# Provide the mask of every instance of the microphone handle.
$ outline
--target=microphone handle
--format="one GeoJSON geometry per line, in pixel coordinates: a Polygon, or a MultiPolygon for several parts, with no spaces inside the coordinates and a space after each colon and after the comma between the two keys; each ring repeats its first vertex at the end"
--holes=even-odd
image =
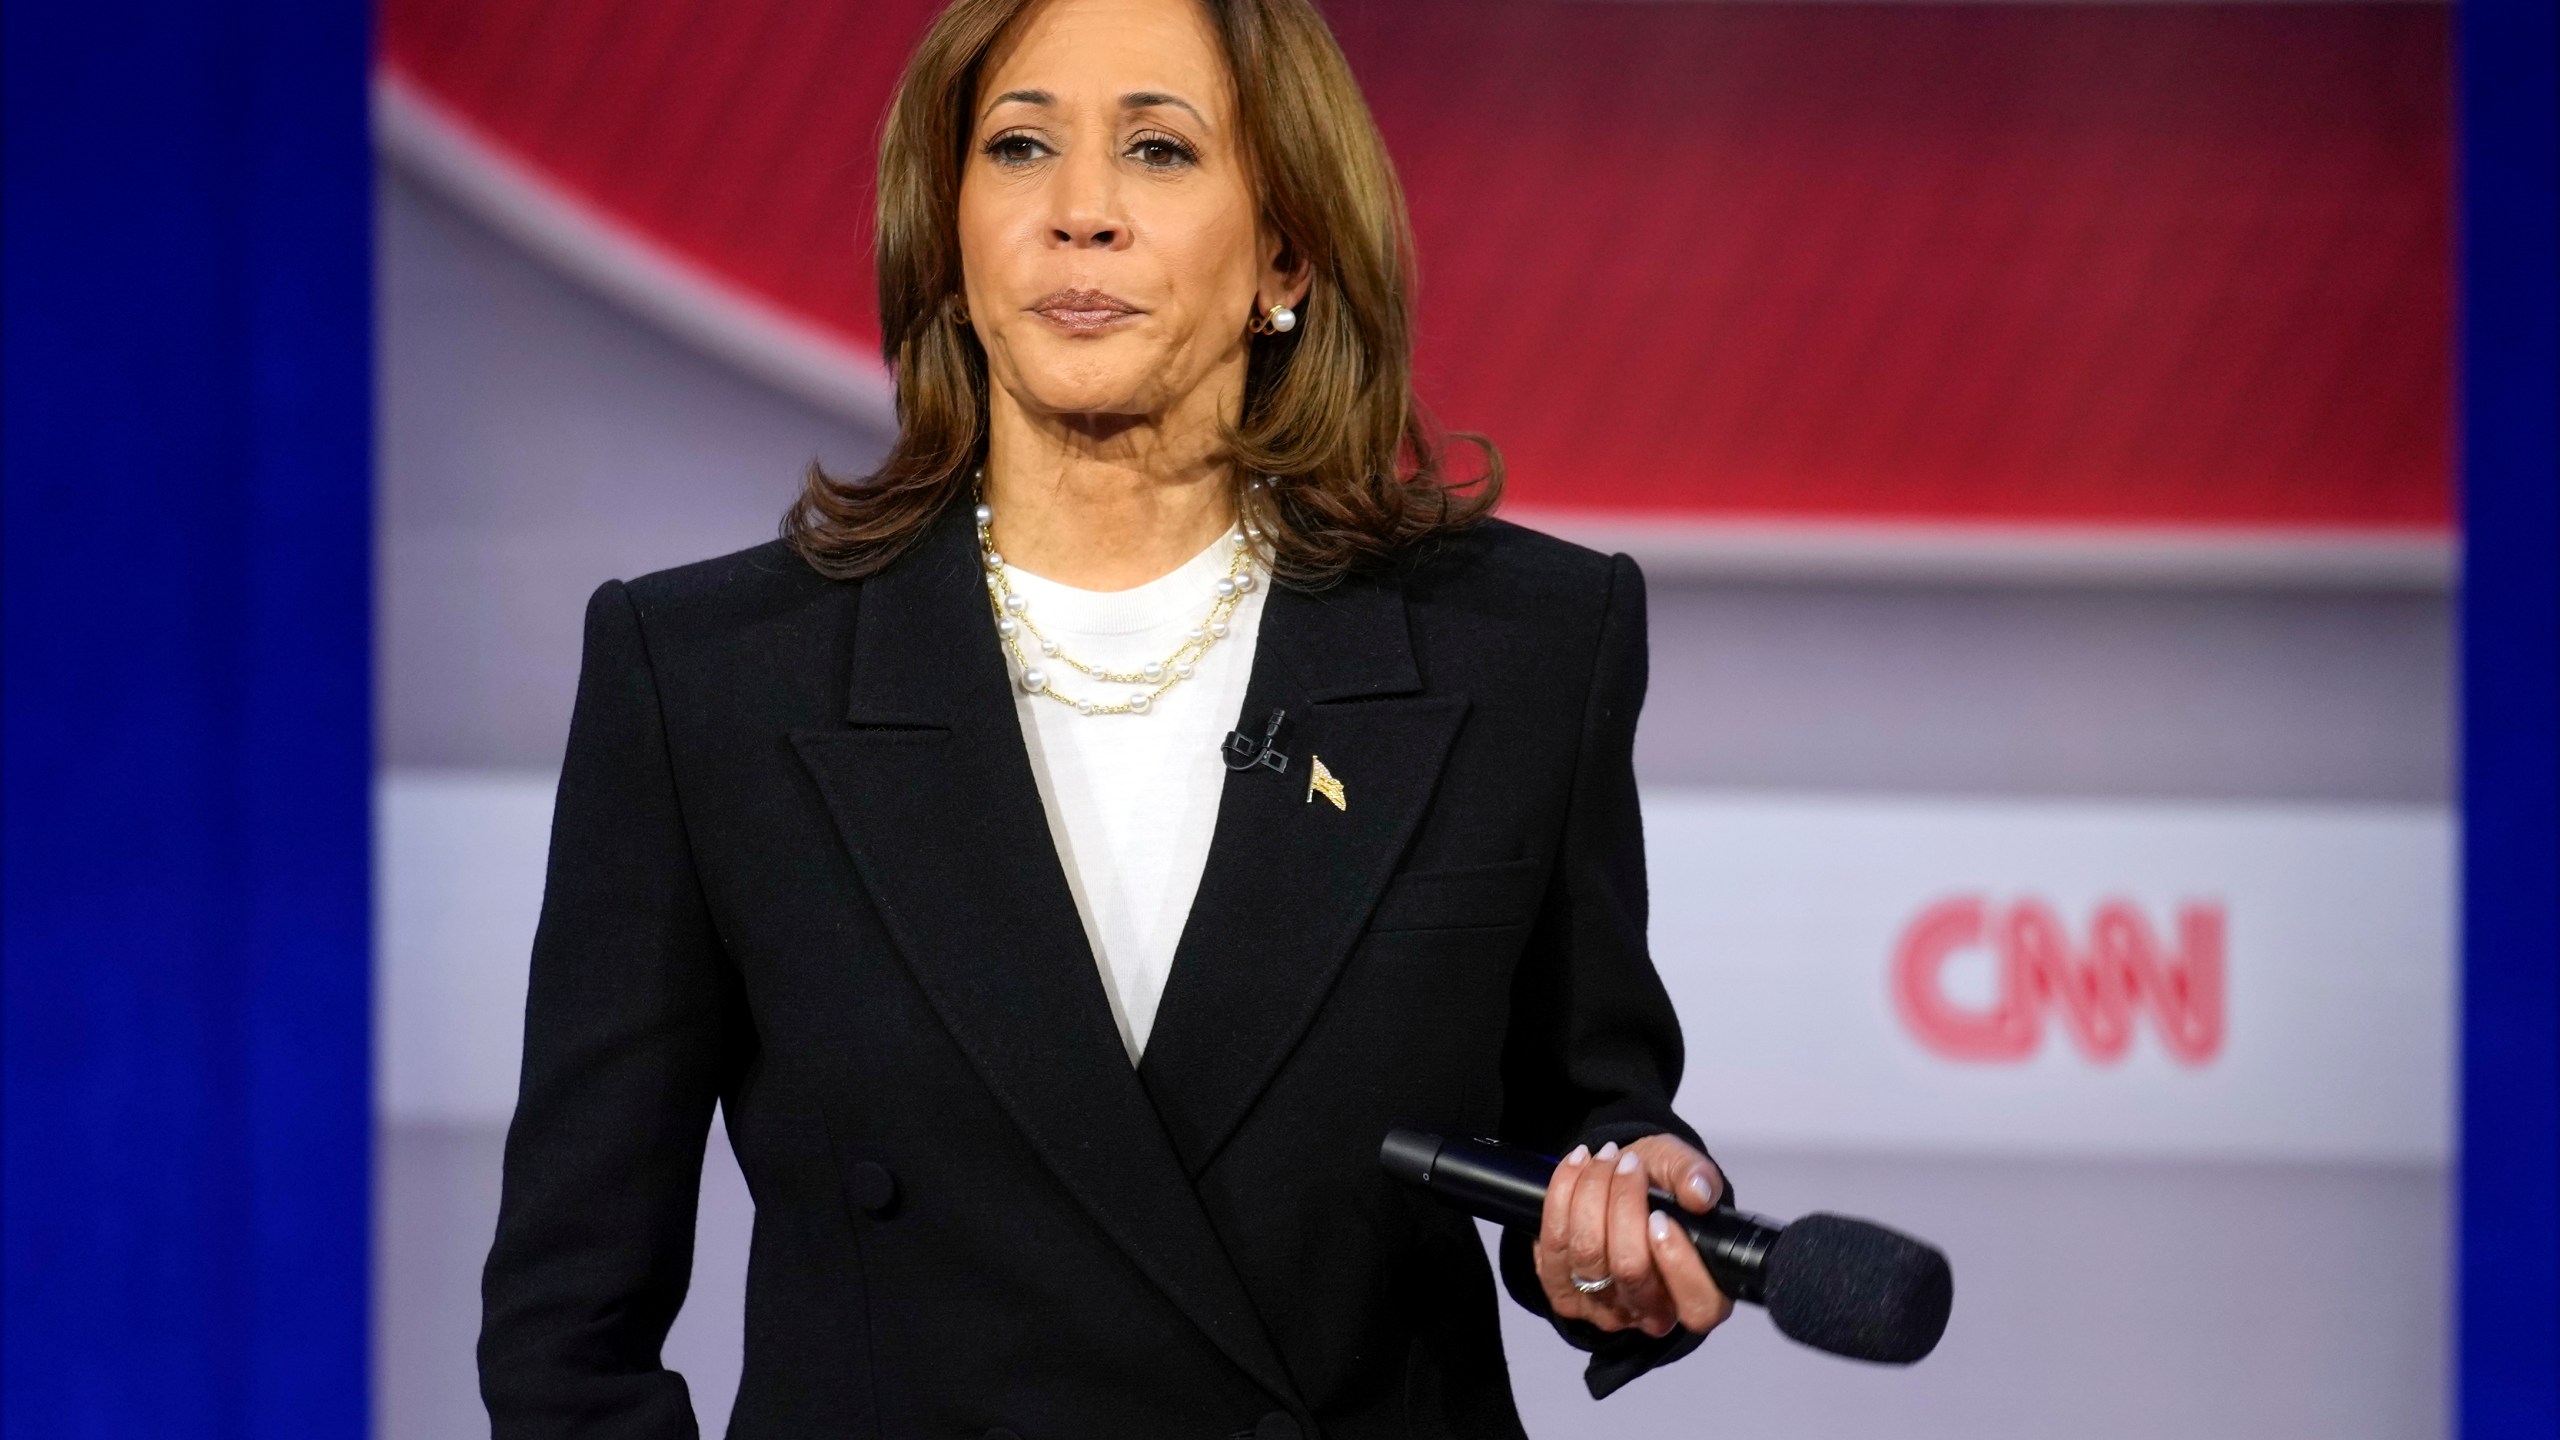
{"type": "MultiPolygon", "coordinates": [[[[1525,1150],[1488,1141],[1448,1138],[1400,1128],[1387,1135],[1380,1157],[1390,1172],[1425,1189],[1454,1208],[1483,1219],[1535,1229],[1541,1222],[1548,1183],[1558,1162],[1525,1150]]],[[[1759,1216],[1721,1205],[1702,1215],[1682,1209],[1670,1194],[1655,1188],[1648,1193],[1652,1209],[1666,1213],[1687,1231],[1711,1276],[1726,1295],[1739,1302],[1763,1303],[1765,1258],[1784,1226],[1759,1216]]]]}

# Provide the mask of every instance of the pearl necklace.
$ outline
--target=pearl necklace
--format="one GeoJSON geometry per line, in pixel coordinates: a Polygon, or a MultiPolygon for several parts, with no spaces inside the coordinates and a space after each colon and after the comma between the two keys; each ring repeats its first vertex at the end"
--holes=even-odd
{"type": "Polygon", "coordinates": [[[991,609],[998,633],[1015,661],[1018,681],[1024,692],[1073,706],[1081,715],[1146,714],[1166,691],[1195,674],[1198,663],[1211,646],[1228,635],[1235,606],[1255,588],[1252,547],[1259,533],[1249,526],[1229,532],[1232,551],[1227,573],[1214,582],[1215,599],[1202,623],[1187,630],[1181,644],[1162,661],[1149,661],[1135,671],[1113,671],[1065,655],[1056,641],[1040,633],[1028,617],[1029,601],[1008,583],[1005,558],[994,549],[991,536],[992,508],[982,503],[975,507],[975,521],[991,609]],[[1138,686],[1115,701],[1071,696],[1055,688],[1052,672],[1025,653],[1024,642],[1027,636],[1043,656],[1104,684],[1138,686]]]}

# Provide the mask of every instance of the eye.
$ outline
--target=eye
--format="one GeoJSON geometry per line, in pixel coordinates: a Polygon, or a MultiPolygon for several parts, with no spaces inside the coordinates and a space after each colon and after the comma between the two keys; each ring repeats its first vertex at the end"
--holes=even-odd
{"type": "Polygon", "coordinates": [[[1190,146],[1169,136],[1158,133],[1140,134],[1132,140],[1126,153],[1148,168],[1168,170],[1186,167],[1197,162],[1197,154],[1190,146]]]}
{"type": "Polygon", "coordinates": [[[1009,167],[1027,165],[1050,153],[1049,148],[1035,136],[1022,132],[1013,132],[994,137],[985,144],[982,152],[1000,166],[1009,167]]]}

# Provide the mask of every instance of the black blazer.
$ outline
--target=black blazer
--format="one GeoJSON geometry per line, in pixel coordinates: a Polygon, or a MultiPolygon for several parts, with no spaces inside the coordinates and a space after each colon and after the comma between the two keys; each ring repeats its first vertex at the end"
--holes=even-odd
{"type": "MultiPolygon", "coordinates": [[[[688,1284],[705,1131],[718,1101],[756,1207],[733,1438],[1517,1437],[1490,1274],[1472,1222],[1396,1185],[1375,1161],[1382,1133],[1399,1122],[1502,1136],[1549,1151],[1685,1127],[1668,1107],[1682,1062],[1678,1023],[1645,949],[1646,884],[1631,752],[1646,663],[1642,583],[1635,564],[1492,521],[1383,572],[1317,591],[1270,590],[1242,719],[1254,733],[1279,708],[1290,769],[1229,772],[1206,867],[1141,1065],[1127,1062],[1045,821],[985,601],[967,507],[953,505],[895,565],[860,583],[822,579],[778,543],[596,591],[558,801],[478,1356],[496,1436],[672,1440],[697,1433],[684,1381],[659,1356],[688,1284]],[[1308,756],[1343,780],[1348,810],[1307,798],[1308,756]]],[[[1602,1392],[1697,1342],[1568,1326],[1602,1392]]],[[[1514,1296],[1546,1314],[1518,1235],[1502,1260],[1514,1296]]]]}

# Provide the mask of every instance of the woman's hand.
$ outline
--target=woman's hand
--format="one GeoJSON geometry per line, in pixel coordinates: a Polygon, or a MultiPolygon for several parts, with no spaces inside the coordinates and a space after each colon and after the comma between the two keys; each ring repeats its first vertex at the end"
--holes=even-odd
{"type": "Polygon", "coordinates": [[[1676,1137],[1660,1134],[1640,1138],[1622,1151],[1612,1142],[1593,1154],[1580,1145],[1559,1163],[1547,1190],[1540,1235],[1534,1252],[1536,1272],[1556,1316],[1586,1321],[1609,1333],[1633,1327],[1659,1339],[1677,1325],[1704,1334],[1730,1315],[1733,1303],[1716,1287],[1683,1227],[1651,1211],[1647,1189],[1656,1186],[1674,1195],[1684,1209],[1703,1214],[1722,1196],[1723,1180],[1711,1160],[1676,1137]]]}

